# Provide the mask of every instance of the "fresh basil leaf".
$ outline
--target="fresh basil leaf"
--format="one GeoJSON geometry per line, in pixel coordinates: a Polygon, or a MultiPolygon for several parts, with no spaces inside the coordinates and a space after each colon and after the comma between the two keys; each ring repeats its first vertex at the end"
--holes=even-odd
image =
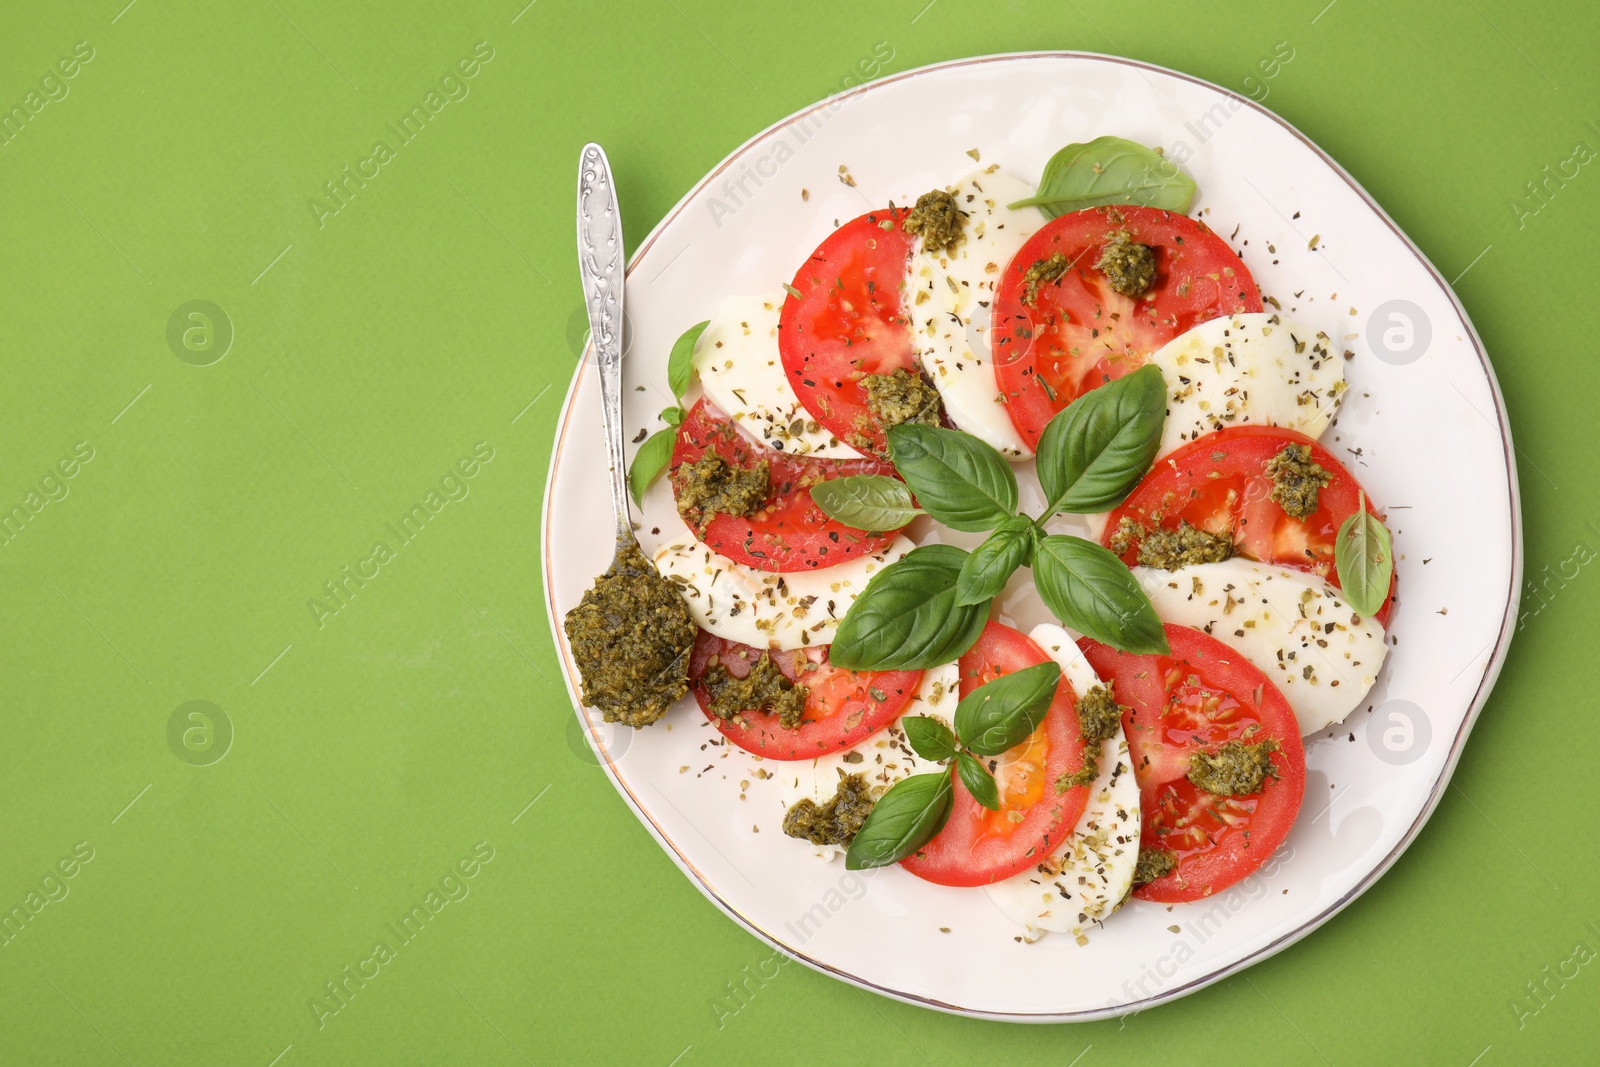
{"type": "Polygon", "coordinates": [[[1107,549],[1081,538],[1062,535],[1045,536],[1036,550],[1033,571],[1036,588],[1049,610],[1065,625],[1121,651],[1140,654],[1170,652],[1163,626],[1148,598],[1128,568],[1107,549]]]}
{"type": "Polygon", "coordinates": [[[974,644],[988,619],[988,604],[956,605],[955,586],[967,552],[949,545],[925,545],[875,574],[841,621],[828,655],[832,665],[849,670],[898,670],[927,669],[954,661],[974,644]]]}
{"type": "Polygon", "coordinates": [[[831,518],[857,529],[874,532],[898,529],[923,512],[915,503],[907,483],[887,475],[851,475],[820,482],[810,488],[811,499],[831,518]]]}
{"type": "Polygon", "coordinates": [[[689,328],[675,342],[669,356],[668,365],[668,375],[669,385],[677,399],[681,401],[690,384],[693,372],[692,361],[696,342],[709,324],[708,320],[689,328]]]}
{"type": "Polygon", "coordinates": [[[955,715],[956,732],[964,747],[979,755],[992,756],[999,755],[1023,741],[1039,727],[1056,695],[1062,669],[1055,661],[1050,660],[999,677],[981,686],[959,702],[955,715]]]}
{"type": "Polygon", "coordinates": [[[956,756],[956,737],[943,722],[928,716],[915,715],[906,717],[900,722],[912,750],[921,758],[933,761],[944,761],[956,756]]]}
{"type": "Polygon", "coordinates": [[[1389,594],[1394,568],[1392,540],[1385,526],[1368,511],[1362,493],[1358,510],[1343,523],[1337,535],[1335,547],[1335,562],[1343,597],[1355,612],[1364,616],[1373,616],[1381,610],[1389,594]]]}
{"type": "Polygon", "coordinates": [[[957,770],[963,785],[982,806],[991,811],[998,811],[1000,807],[998,787],[994,777],[971,753],[963,751],[959,753],[957,760],[957,770]]]}
{"type": "Polygon", "coordinates": [[[642,497],[650,485],[670,463],[676,430],[669,427],[658,431],[647,439],[635,455],[628,472],[630,492],[635,504],[642,507],[642,497]]]}
{"type": "Polygon", "coordinates": [[[1030,560],[1038,529],[1027,517],[1017,517],[1007,521],[967,557],[958,576],[955,602],[959,605],[986,603],[1001,592],[1014,572],[1030,560]]]}
{"type": "Polygon", "coordinates": [[[1107,511],[1123,501],[1150,468],[1160,446],[1166,411],[1166,385],[1161,369],[1148,364],[1131,374],[1103,385],[1078,398],[1049,422],[1040,438],[1037,453],[1037,473],[1049,504],[1044,513],[1048,516],[1063,511],[1081,515],[1107,511]]]}
{"type": "Polygon", "coordinates": [[[1159,208],[1179,213],[1187,212],[1197,187],[1175,164],[1153,150],[1120,137],[1103,136],[1086,143],[1070,143],[1052,156],[1045,167],[1035,196],[1008,205],[1012,209],[1035,205],[1051,218],[1082,209],[1105,205],[1128,204],[1159,208]]]}
{"type": "Polygon", "coordinates": [[[953,789],[949,772],[940,772],[908,777],[895,784],[875,804],[866,821],[854,836],[846,855],[845,869],[853,871],[881,867],[897,862],[918,849],[942,829],[951,809],[953,789]]]}
{"type": "Polygon", "coordinates": [[[1016,513],[1018,492],[1014,471],[995,448],[963,432],[905,422],[890,428],[887,435],[890,457],[923,508],[933,518],[959,531],[974,532],[992,529],[1016,513]]]}
{"type": "Polygon", "coordinates": [[[685,421],[687,414],[682,407],[676,406],[664,408],[658,417],[673,427],[678,427],[685,421]]]}

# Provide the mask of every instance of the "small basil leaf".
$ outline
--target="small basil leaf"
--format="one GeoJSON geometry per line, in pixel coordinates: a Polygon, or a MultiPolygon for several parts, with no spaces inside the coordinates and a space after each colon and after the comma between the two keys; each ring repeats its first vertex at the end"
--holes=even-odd
{"type": "Polygon", "coordinates": [[[1360,499],[1360,507],[1342,525],[1337,535],[1335,547],[1335,562],[1343,597],[1353,610],[1362,616],[1373,616],[1381,610],[1388,596],[1394,570],[1393,552],[1391,537],[1382,523],[1365,508],[1364,493],[1360,499]]]}
{"type": "Polygon", "coordinates": [[[1128,568],[1107,549],[1081,538],[1062,535],[1049,535],[1042,540],[1035,554],[1033,573],[1038,593],[1057,620],[1081,633],[1127,653],[1168,653],[1169,649],[1163,626],[1148,598],[1128,568]]]}
{"type": "Polygon", "coordinates": [[[832,665],[849,670],[898,670],[927,669],[953,661],[974,644],[988,619],[988,604],[960,606],[955,603],[955,586],[967,552],[949,545],[928,545],[917,548],[873,576],[839,625],[828,656],[832,665]]]}
{"type": "Polygon", "coordinates": [[[669,356],[668,365],[668,375],[669,385],[677,399],[681,401],[690,384],[693,371],[692,361],[696,342],[709,324],[708,320],[687,329],[675,342],[669,356]]]}
{"type": "Polygon", "coordinates": [[[860,870],[881,867],[897,862],[921,847],[942,828],[950,812],[953,790],[950,773],[942,772],[910,776],[895,784],[875,804],[866,821],[854,836],[846,855],[846,870],[860,870]]]}
{"type": "Polygon", "coordinates": [[[928,716],[917,715],[906,717],[900,722],[908,742],[915,753],[924,760],[943,761],[953,758],[956,753],[956,739],[950,728],[938,720],[928,716]]]}
{"type": "Polygon", "coordinates": [[[974,753],[987,756],[999,755],[1023,741],[1039,727],[1056,695],[1061,677],[1061,668],[1055,661],[1047,661],[999,677],[981,686],[959,702],[955,716],[955,727],[962,744],[974,753]]]}
{"type": "Polygon", "coordinates": [[[851,475],[820,482],[810,488],[811,498],[829,517],[854,528],[871,532],[879,532],[898,529],[923,512],[916,506],[909,488],[904,482],[887,475],[851,475]]]}
{"type": "Polygon", "coordinates": [[[1035,525],[1026,516],[1008,520],[968,556],[958,576],[955,601],[959,606],[988,602],[1001,592],[1014,572],[1029,561],[1034,545],[1035,525]]]}
{"type": "Polygon", "coordinates": [[[1102,205],[1132,204],[1186,213],[1197,188],[1194,181],[1180,171],[1177,165],[1153,150],[1120,137],[1103,136],[1086,143],[1072,143],[1061,149],[1047,162],[1035,196],[1008,205],[1011,209],[1035,205],[1051,218],[1074,211],[1102,205]]]}
{"type": "Polygon", "coordinates": [[[995,779],[979,760],[970,753],[964,751],[959,754],[957,761],[958,773],[963,785],[982,806],[991,811],[998,811],[1000,807],[998,788],[995,779]]]}
{"type": "Polygon", "coordinates": [[[963,432],[905,422],[890,428],[887,437],[891,459],[925,511],[935,519],[955,529],[970,532],[992,529],[1016,513],[1018,496],[1016,478],[1009,464],[993,447],[963,432]]]}
{"type": "Polygon", "coordinates": [[[636,505],[642,506],[642,497],[650,485],[670,463],[676,430],[670,427],[658,431],[646,440],[635,455],[628,472],[630,493],[636,505]]]}
{"type": "Polygon", "coordinates": [[[658,418],[674,427],[680,426],[686,418],[686,413],[682,407],[676,406],[672,406],[662,410],[658,418]]]}
{"type": "Polygon", "coordinates": [[[1121,503],[1145,475],[1159,450],[1166,413],[1166,385],[1160,368],[1148,364],[1134,373],[1089,391],[1055,416],[1045,428],[1038,445],[1037,473],[1049,503],[1045,516],[1062,511],[1085,514],[1107,511],[1121,503]]]}

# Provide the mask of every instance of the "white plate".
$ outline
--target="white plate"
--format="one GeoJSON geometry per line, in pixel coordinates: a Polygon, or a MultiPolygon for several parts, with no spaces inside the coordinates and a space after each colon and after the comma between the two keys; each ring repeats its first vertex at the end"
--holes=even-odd
{"type": "MultiPolygon", "coordinates": [[[[1240,249],[1263,291],[1353,352],[1345,410],[1324,440],[1387,507],[1399,557],[1400,593],[1388,666],[1368,702],[1347,723],[1308,740],[1305,807],[1282,851],[1262,873],[1206,902],[1169,907],[1133,901],[1080,946],[1062,934],[1024,945],[982,891],[930,886],[895,868],[857,877],[777,832],[783,809],[773,786],[751,772],[783,765],[701,745],[714,735],[689,698],[658,726],[637,733],[580,717],[618,790],[678,865],[710,900],[753,933],[815,969],[898,999],[956,1013],[1025,1021],[1089,1020],[1137,1010],[1189,993],[1303,938],[1369,887],[1416,837],[1438,800],[1504,658],[1518,603],[1522,559],[1515,468],[1503,404],[1481,343],[1441,275],[1346,172],[1285,121],[1239,96],[1184,75],[1117,57],[1049,52],[958,61],[885,78],[800,111],[745,143],[696,186],[640,245],[627,272],[631,354],[624,364],[629,437],[672,401],[664,375],[671,342],[726,296],[776,289],[835,224],[893,199],[901,204],[974,168],[967,149],[1033,183],[1056,148],[1107,133],[1162,147],[1198,181],[1203,219],[1240,249]],[[1384,306],[1400,300],[1412,334],[1384,306]],[[858,185],[839,181],[843,164],[858,185]]],[[[543,574],[551,623],[575,706],[578,681],[560,623],[613,551],[597,379],[587,359],[572,380],[556,438],[542,524],[543,574]]]]}

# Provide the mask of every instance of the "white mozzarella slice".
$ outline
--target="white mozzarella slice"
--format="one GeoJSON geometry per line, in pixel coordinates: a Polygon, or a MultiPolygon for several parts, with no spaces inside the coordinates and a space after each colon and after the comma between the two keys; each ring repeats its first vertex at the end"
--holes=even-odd
{"type": "Polygon", "coordinates": [[[1234,558],[1225,562],[1193,565],[1173,571],[1139,567],[1132,568],[1162,621],[1203,630],[1240,653],[1271,679],[1295,711],[1303,736],[1345,719],[1359,705],[1376,680],[1386,655],[1385,630],[1371,618],[1358,616],[1333,587],[1312,574],[1234,558]]]}
{"type": "Polygon", "coordinates": [[[992,167],[967,176],[949,190],[967,216],[963,229],[965,237],[955,248],[936,255],[922,251],[919,242],[908,273],[906,299],[912,318],[917,355],[938,390],[951,422],[1014,459],[1033,454],[1013,424],[998,386],[990,357],[990,315],[1001,273],[1024,243],[1047,219],[1037,208],[1010,209],[1005,205],[1033,195],[1034,190],[1025,183],[992,167]]]}
{"type": "MultiPolygon", "coordinates": [[[[841,776],[857,773],[866,774],[876,796],[880,796],[893,784],[913,774],[936,770],[937,766],[920,759],[908,744],[898,723],[848,750],[806,761],[768,762],[768,769],[779,782],[784,811],[803,798],[822,806],[835,795],[841,776]]],[[[959,671],[955,662],[925,671],[918,692],[901,715],[934,715],[951,724],[958,699],[959,671]]],[[[815,855],[828,859],[843,854],[846,848],[836,845],[810,845],[815,855]]]]}
{"type": "Polygon", "coordinates": [[[828,458],[859,458],[861,453],[841,442],[807,412],[793,392],[783,368],[778,345],[778,328],[784,293],[729,298],[721,303],[695,345],[693,365],[706,397],[753,438],[779,451],[828,458]]]}
{"type": "Polygon", "coordinates": [[[759,571],[733,561],[695,539],[684,526],[682,535],[671,538],[651,556],[661,575],[677,584],[696,624],[719,637],[755,647],[785,650],[831,643],[840,620],[876,571],[906,555],[916,545],[900,535],[880,554],[855,557],[843,563],[818,570],[780,574],[759,571]]]}
{"type": "Polygon", "coordinates": [[[1253,424],[1291,428],[1316,438],[1328,427],[1336,413],[1346,387],[1342,357],[1335,351],[1327,335],[1274,312],[1229,315],[1197,325],[1159,349],[1149,359],[1166,377],[1168,408],[1159,455],[1164,455],[1207,433],[1232,425],[1253,424]]]}
{"type": "MultiPolygon", "coordinates": [[[[1072,833],[1047,860],[1024,872],[987,887],[990,900],[1033,939],[1045,931],[1072,933],[1080,945],[1086,943],[1085,928],[1115,912],[1131,891],[1141,832],[1140,794],[1131,766],[1126,739],[1119,725],[1116,736],[1104,743],[1096,781],[1091,785],[1088,805],[1072,833]]],[[[1060,664],[1075,692],[1081,694],[1101,682],[1069,635],[1059,626],[1047,624],[1036,627],[1029,636],[1060,664]]]]}

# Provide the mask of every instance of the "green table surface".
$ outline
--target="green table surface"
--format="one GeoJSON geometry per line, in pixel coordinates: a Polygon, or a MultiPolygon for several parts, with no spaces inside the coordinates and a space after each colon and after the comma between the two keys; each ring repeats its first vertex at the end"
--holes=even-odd
{"type": "Polygon", "coordinates": [[[1580,3],[1305,1],[1246,4],[920,1],[732,5],[690,0],[318,4],[304,0],[100,0],[14,7],[0,40],[0,158],[0,512],[13,517],[0,536],[0,715],[0,1033],[5,1064],[738,1063],[1176,1062],[1501,1063],[1592,1062],[1600,1005],[1597,797],[1585,752],[1600,739],[1590,678],[1600,532],[1596,495],[1594,238],[1600,213],[1600,150],[1600,8],[1580,3]],[[1298,946],[1194,996],[1124,1020],[1072,1026],[995,1025],[903,1006],[789,965],[703,900],[640,826],[577,740],[543,608],[535,534],[555,421],[582,334],[571,209],[578,147],[592,137],[610,150],[633,244],[724,154],[771,122],[830,93],[873,50],[892,52],[883,73],[991,51],[1080,48],[1138,57],[1258,95],[1347,166],[1455,284],[1495,362],[1518,438],[1529,580],[1522,630],[1437,813],[1415,844],[1374,889],[1298,946]],[[432,492],[439,512],[407,542],[386,531],[432,492]],[[1295,56],[1267,83],[1246,81],[1282,41],[1295,56]],[[423,130],[404,142],[388,125],[436,103],[423,130]]]}

